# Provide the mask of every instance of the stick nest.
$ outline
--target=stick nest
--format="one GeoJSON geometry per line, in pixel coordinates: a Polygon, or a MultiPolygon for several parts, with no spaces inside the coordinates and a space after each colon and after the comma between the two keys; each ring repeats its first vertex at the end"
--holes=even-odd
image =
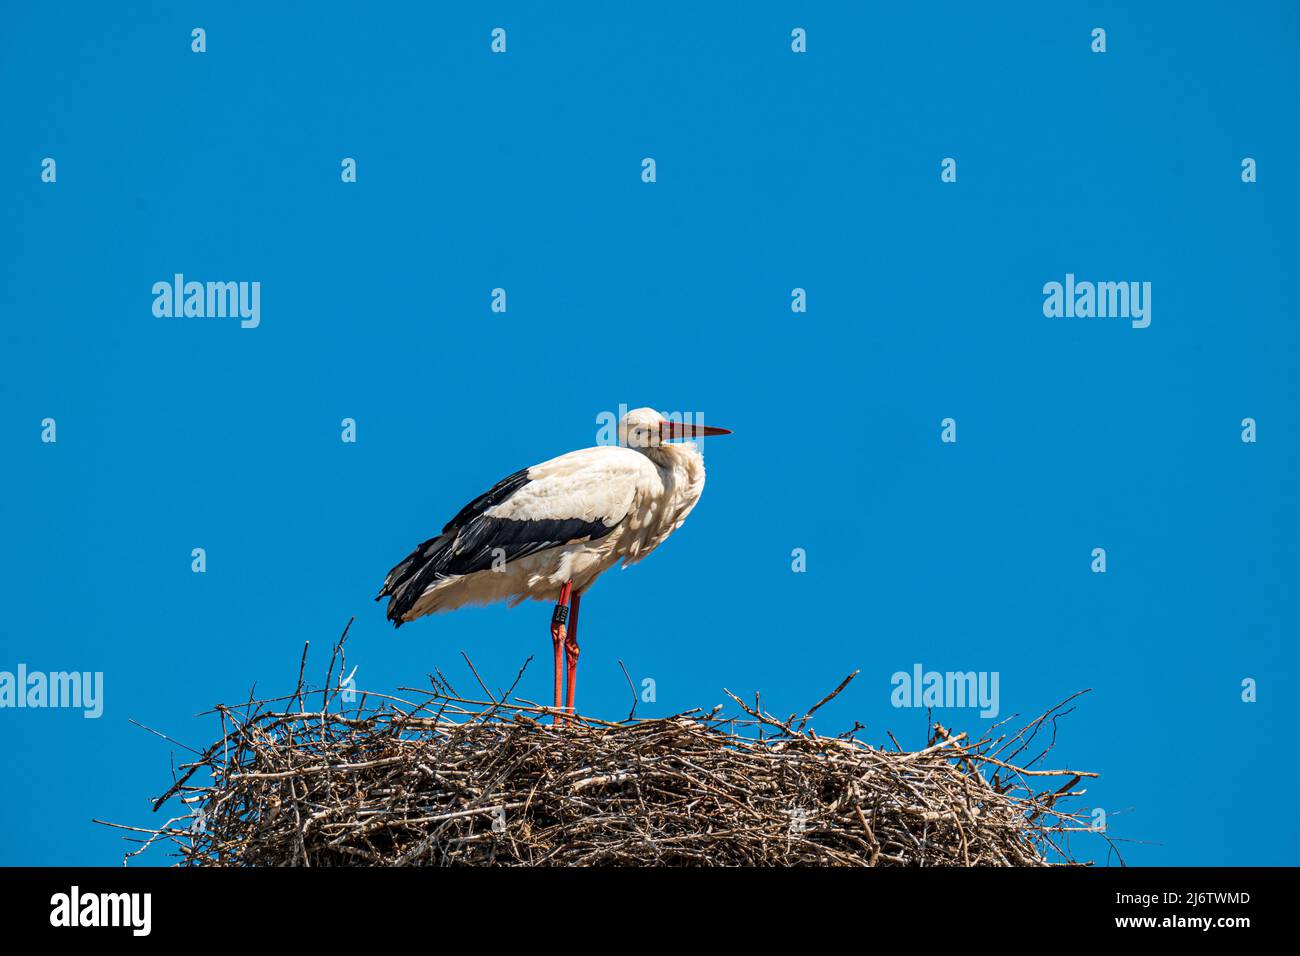
{"type": "Polygon", "coordinates": [[[322,691],[299,686],[289,697],[218,708],[224,734],[179,771],[173,786],[156,801],[155,810],[176,796],[185,812],[157,828],[123,827],[143,835],[132,857],[156,842],[171,843],[183,866],[489,865],[792,865],[1043,866],[1081,862],[1069,851],[1069,834],[1092,829],[1082,811],[1068,812],[1086,771],[1031,769],[1053,744],[1028,760],[1033,740],[1046,726],[1052,739],[1066,700],[1016,733],[993,730],[976,742],[934,723],[928,747],[912,752],[871,747],[850,733],[824,738],[808,727],[808,719],[853,677],[800,717],[779,718],[730,694],[737,714],[693,710],[670,717],[607,722],[582,716],[556,728],[550,710],[512,696],[511,690],[461,696],[440,673],[413,699],[355,692],[336,676],[345,672],[340,638],[322,691]]]}

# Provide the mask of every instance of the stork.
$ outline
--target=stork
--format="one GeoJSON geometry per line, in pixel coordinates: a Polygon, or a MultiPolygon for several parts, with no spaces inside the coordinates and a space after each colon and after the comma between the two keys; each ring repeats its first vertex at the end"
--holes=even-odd
{"type": "Polygon", "coordinates": [[[472,605],[506,601],[511,608],[526,599],[556,602],[550,627],[554,654],[554,718],[574,713],[580,601],[598,576],[622,560],[624,567],[642,560],[683,523],[700,498],[705,479],[703,456],[693,442],[672,443],[675,439],[728,435],[728,429],[670,421],[654,409],[640,408],[627,412],[618,424],[618,443],[573,451],[509,475],[461,509],[437,536],[423,542],[389,572],[376,601],[389,596],[387,616],[396,627],[425,615],[472,605]]]}

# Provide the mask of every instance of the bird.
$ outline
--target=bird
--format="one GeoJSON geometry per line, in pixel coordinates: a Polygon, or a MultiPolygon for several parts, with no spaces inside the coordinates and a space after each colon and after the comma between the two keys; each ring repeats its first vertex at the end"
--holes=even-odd
{"type": "Polygon", "coordinates": [[[697,444],[683,439],[730,435],[729,429],[675,421],[650,407],[626,411],[617,426],[617,442],[573,451],[510,474],[464,506],[437,535],[423,542],[388,573],[376,600],[389,599],[386,616],[397,627],[421,617],[466,606],[505,601],[511,608],[528,599],[555,602],[551,623],[554,667],[553,720],[574,714],[580,601],[598,577],[621,561],[624,567],[641,561],[682,525],[700,498],[705,480],[704,460],[697,444]]]}

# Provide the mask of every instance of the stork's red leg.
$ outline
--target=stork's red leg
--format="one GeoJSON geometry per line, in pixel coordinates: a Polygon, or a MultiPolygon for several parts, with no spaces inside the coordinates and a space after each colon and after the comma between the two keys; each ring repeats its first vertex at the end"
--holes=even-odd
{"type": "Polygon", "coordinates": [[[554,702],[555,714],[553,719],[558,725],[563,707],[562,690],[562,669],[566,631],[566,623],[569,612],[568,606],[571,593],[571,582],[566,582],[563,586],[553,613],[551,628],[554,651],[554,702]]]}
{"type": "Polygon", "coordinates": [[[571,604],[571,611],[569,620],[565,647],[566,655],[567,679],[567,712],[571,715],[575,713],[575,706],[574,702],[576,685],[576,674],[579,652],[579,648],[577,640],[578,630],[578,620],[581,596],[580,590],[572,593],[571,604]]]}

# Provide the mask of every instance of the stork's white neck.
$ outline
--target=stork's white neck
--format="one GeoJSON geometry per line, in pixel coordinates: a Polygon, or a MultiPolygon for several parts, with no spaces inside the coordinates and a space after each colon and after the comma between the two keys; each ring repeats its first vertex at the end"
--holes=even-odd
{"type": "Polygon", "coordinates": [[[703,472],[703,459],[695,442],[682,442],[645,447],[636,449],[644,454],[659,467],[679,471],[690,472],[696,470],[703,472]]]}
{"type": "Polygon", "coordinates": [[[633,468],[637,474],[632,502],[625,518],[607,540],[615,543],[614,560],[621,557],[626,565],[640,560],[657,547],[684,521],[700,498],[705,481],[703,457],[694,443],[681,443],[636,448],[654,468],[633,468]]]}
{"type": "Polygon", "coordinates": [[[661,445],[640,449],[660,470],[667,495],[667,506],[661,513],[669,531],[678,525],[692,509],[701,495],[705,480],[704,458],[695,443],[686,442],[661,445]]]}

